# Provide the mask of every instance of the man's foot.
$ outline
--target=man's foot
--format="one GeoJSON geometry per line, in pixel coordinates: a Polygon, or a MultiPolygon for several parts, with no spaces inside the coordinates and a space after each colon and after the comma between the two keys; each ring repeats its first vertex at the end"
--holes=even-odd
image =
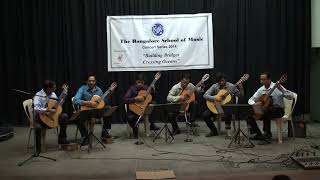
{"type": "Polygon", "coordinates": [[[101,138],[111,138],[112,137],[108,132],[104,132],[104,130],[101,134],[101,138]]]}
{"type": "Polygon", "coordinates": [[[70,144],[70,142],[65,138],[59,138],[58,140],[58,144],[70,144]]]}
{"type": "Polygon", "coordinates": [[[154,124],[150,124],[150,130],[156,131],[160,129],[159,127],[154,124]]]}
{"type": "Polygon", "coordinates": [[[265,139],[270,140],[272,139],[272,135],[271,132],[264,132],[263,135],[265,138],[265,139]]]}
{"type": "Polygon", "coordinates": [[[180,129],[177,129],[173,130],[173,135],[176,135],[181,133],[180,129]]]}
{"type": "Polygon", "coordinates": [[[82,146],[88,145],[89,144],[89,140],[87,137],[86,141],[84,141],[85,137],[81,137],[80,141],[79,139],[79,144],[82,146]]]}
{"type": "Polygon", "coordinates": [[[206,137],[218,136],[219,135],[217,131],[218,130],[211,130],[207,135],[206,133],[206,137]]]}
{"type": "Polygon", "coordinates": [[[190,122],[189,126],[190,125],[192,127],[201,127],[196,123],[194,122],[190,122]]]}
{"type": "Polygon", "coordinates": [[[253,137],[249,137],[249,140],[264,140],[265,139],[263,135],[260,133],[259,134],[255,134],[253,137]]]}

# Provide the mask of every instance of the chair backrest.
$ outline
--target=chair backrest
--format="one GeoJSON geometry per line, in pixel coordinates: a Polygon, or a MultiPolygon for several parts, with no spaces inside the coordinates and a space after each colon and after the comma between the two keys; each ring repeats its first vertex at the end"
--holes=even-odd
{"type": "Polygon", "coordinates": [[[26,115],[29,121],[29,124],[30,128],[34,128],[33,122],[34,122],[33,110],[32,105],[32,99],[27,99],[29,100],[25,100],[23,103],[23,107],[26,115]]]}
{"type": "Polygon", "coordinates": [[[297,100],[297,94],[293,92],[289,91],[292,94],[293,98],[291,100],[284,98],[285,110],[284,108],[285,113],[283,117],[285,118],[289,118],[291,117],[295,107],[297,100]]]}
{"type": "Polygon", "coordinates": [[[76,112],[78,110],[75,105],[73,101],[74,101],[74,97],[72,97],[71,100],[72,105],[73,109],[73,112],[76,112]]]}

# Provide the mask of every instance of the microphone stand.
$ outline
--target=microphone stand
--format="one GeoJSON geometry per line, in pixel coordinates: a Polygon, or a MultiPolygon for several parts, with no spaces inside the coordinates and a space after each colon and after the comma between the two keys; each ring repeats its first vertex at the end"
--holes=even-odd
{"type": "MultiPolygon", "coordinates": [[[[32,107],[33,115],[32,115],[34,126],[34,132],[33,130],[34,134],[34,139],[33,154],[28,158],[22,162],[17,165],[20,166],[21,166],[30,160],[34,158],[38,158],[38,157],[54,161],[56,161],[56,159],[48,157],[41,155],[40,156],[40,152],[37,152],[36,143],[37,145],[36,141],[37,137],[36,139],[36,127],[41,125],[39,124],[37,124],[37,122],[35,118],[34,101],[35,96],[39,96],[38,95],[34,95],[32,98],[32,107]]],[[[42,97],[44,96],[40,96],[38,97],[42,97]]]]}

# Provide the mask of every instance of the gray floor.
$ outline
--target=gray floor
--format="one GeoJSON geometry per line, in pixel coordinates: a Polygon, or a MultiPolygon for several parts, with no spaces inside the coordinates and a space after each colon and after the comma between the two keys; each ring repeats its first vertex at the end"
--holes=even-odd
{"type": "MultiPolygon", "coordinates": [[[[230,141],[224,134],[217,137],[207,138],[203,136],[209,131],[204,123],[199,122],[200,126],[199,132],[200,136],[192,137],[193,142],[183,142],[186,137],[185,124],[181,122],[179,125],[183,131],[182,134],[176,136],[175,140],[171,143],[166,143],[163,137],[153,142],[151,137],[142,136],[145,144],[140,146],[134,145],[135,140],[127,138],[126,133],[127,128],[125,124],[116,124],[112,126],[111,134],[116,137],[113,144],[108,144],[105,149],[98,145],[94,147],[91,153],[87,153],[87,146],[82,147],[79,151],[63,151],[58,149],[57,142],[57,136],[53,130],[48,131],[46,144],[47,150],[43,155],[57,159],[56,163],[48,160],[37,158],[20,167],[16,165],[31,155],[31,149],[28,153],[26,148],[29,128],[15,127],[15,137],[8,141],[0,143],[0,179],[10,179],[14,178],[23,179],[59,179],[91,179],[135,179],[135,172],[138,170],[149,170],[170,169],[174,171],[178,179],[188,179],[209,178],[214,177],[222,179],[229,179],[221,177],[246,177],[249,173],[255,175],[265,175],[266,180],[271,178],[273,174],[292,173],[300,174],[306,172],[289,160],[288,155],[296,149],[311,149],[312,145],[316,144],[320,145],[320,124],[308,124],[308,138],[287,138],[287,133],[284,131],[284,142],[280,146],[276,141],[276,133],[275,124],[272,122],[273,136],[273,140],[271,144],[265,145],[257,145],[253,148],[246,148],[234,146],[233,148],[227,148],[230,141]]],[[[68,128],[68,138],[74,138],[75,130],[75,126],[71,124],[68,128]]],[[[99,137],[101,128],[100,124],[95,126],[95,134],[99,137]]],[[[316,176],[320,177],[320,172],[315,169],[316,176]]],[[[242,128],[245,129],[245,123],[242,121],[242,128]]],[[[316,151],[320,156],[320,151],[316,151]]],[[[161,126],[164,124],[157,124],[161,126]]]]}

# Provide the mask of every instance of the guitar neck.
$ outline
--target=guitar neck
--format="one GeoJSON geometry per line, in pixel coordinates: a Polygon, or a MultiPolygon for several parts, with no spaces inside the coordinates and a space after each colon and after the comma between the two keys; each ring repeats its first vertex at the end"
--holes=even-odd
{"type": "Polygon", "coordinates": [[[239,83],[238,81],[237,83],[232,86],[232,87],[228,89],[227,87],[226,92],[223,96],[225,97],[229,95],[230,93],[231,95],[231,91],[234,90],[239,83]]]}
{"type": "Polygon", "coordinates": [[[154,86],[157,80],[158,79],[154,79],[151,84],[150,84],[148,88],[145,96],[147,97],[150,93],[151,91],[152,86],[154,86]]]}
{"type": "Polygon", "coordinates": [[[276,87],[278,84],[279,83],[275,83],[274,85],[267,94],[267,96],[270,96],[276,88],[276,87]]]}
{"type": "Polygon", "coordinates": [[[106,98],[111,91],[110,87],[109,89],[96,101],[100,103],[102,100],[106,98]]]}
{"type": "Polygon", "coordinates": [[[62,106],[64,102],[63,93],[61,93],[59,97],[58,101],[55,102],[54,107],[55,108],[57,108],[60,104],[62,106]]]}

